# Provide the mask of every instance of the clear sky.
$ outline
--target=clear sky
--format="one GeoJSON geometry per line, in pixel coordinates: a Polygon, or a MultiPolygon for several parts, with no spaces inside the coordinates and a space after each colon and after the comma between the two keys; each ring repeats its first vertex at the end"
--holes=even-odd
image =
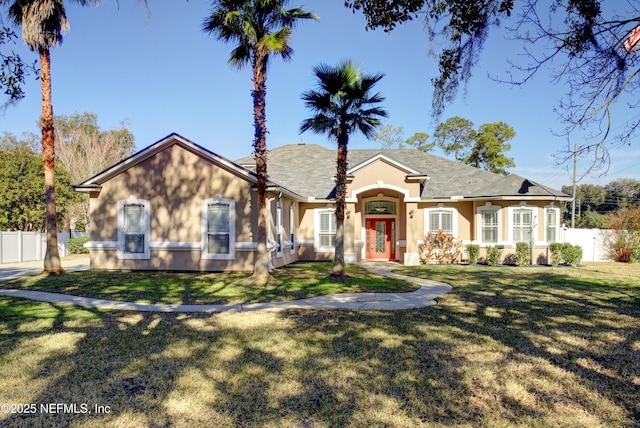
{"type": "MultiPolygon", "coordinates": [[[[202,146],[232,160],[251,154],[253,133],[251,69],[236,70],[226,63],[232,46],[223,44],[201,31],[202,22],[210,10],[209,2],[202,0],[149,0],[150,17],[140,1],[102,2],[98,8],[83,8],[66,1],[71,31],[65,35],[64,44],[51,50],[54,115],[94,112],[102,129],[117,127],[122,120],[128,120],[139,150],[175,131],[202,146]]],[[[419,20],[403,25],[392,32],[366,31],[364,17],[343,8],[343,0],[290,1],[291,6],[304,5],[305,9],[320,15],[320,22],[306,21],[294,31],[292,45],[295,51],[293,59],[286,63],[277,57],[270,65],[267,83],[268,148],[304,141],[334,148],[334,143],[319,135],[297,133],[301,121],[309,115],[300,99],[300,94],[314,86],[312,67],[321,62],[333,65],[346,58],[352,58],[367,72],[386,73],[377,88],[386,98],[383,106],[390,114],[385,124],[404,127],[405,139],[417,132],[433,133],[436,125],[431,118],[431,78],[437,75],[437,60],[428,56],[428,39],[419,20]]],[[[473,121],[476,127],[484,123],[504,121],[516,130],[509,154],[517,165],[512,172],[558,189],[571,183],[570,165],[554,166],[553,154],[566,146],[566,140],[551,133],[561,127],[553,108],[564,89],[551,84],[547,75],[540,75],[521,89],[492,81],[487,74],[504,75],[509,66],[507,60],[518,58],[522,47],[496,32],[490,39],[465,94],[446,110],[441,119],[459,115],[473,121]]],[[[19,136],[24,131],[38,132],[36,122],[40,114],[40,83],[29,77],[26,98],[0,116],[0,132],[7,131],[19,136]]],[[[585,177],[580,183],[605,184],[620,176],[640,179],[640,141],[627,148],[612,150],[612,165],[606,177],[585,177]]],[[[380,148],[379,144],[358,135],[350,140],[350,148],[380,148]]],[[[36,55],[28,51],[19,40],[13,48],[27,60],[35,61],[36,55]]],[[[584,160],[578,166],[587,166],[589,162],[584,160]]]]}

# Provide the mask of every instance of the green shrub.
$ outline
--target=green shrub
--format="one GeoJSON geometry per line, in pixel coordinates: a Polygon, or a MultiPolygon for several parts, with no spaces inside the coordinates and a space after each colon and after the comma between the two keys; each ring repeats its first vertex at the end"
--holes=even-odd
{"type": "Polygon", "coordinates": [[[84,244],[88,242],[91,239],[87,236],[83,236],[85,237],[69,238],[67,241],[67,249],[69,253],[74,254],[86,254],[90,251],[84,247],[84,244]]]}
{"type": "Polygon", "coordinates": [[[496,266],[501,261],[502,257],[502,250],[498,248],[493,246],[489,246],[486,250],[487,253],[486,258],[486,263],[491,266],[496,266]]]}
{"type": "Polygon", "coordinates": [[[530,248],[529,244],[525,242],[516,242],[516,263],[521,266],[525,265],[529,265],[531,263],[531,259],[530,254],[531,256],[530,248]]]}
{"type": "Polygon", "coordinates": [[[640,244],[637,244],[633,246],[631,261],[632,262],[636,262],[640,261],[640,244]]]}
{"type": "Polygon", "coordinates": [[[563,259],[562,255],[563,253],[562,248],[563,244],[561,243],[551,243],[549,247],[549,249],[551,253],[551,259],[550,261],[551,265],[556,266],[562,263],[563,259]]]}
{"type": "Polygon", "coordinates": [[[466,249],[469,255],[469,259],[468,260],[469,264],[474,264],[478,261],[480,252],[480,246],[475,244],[469,244],[471,245],[467,245],[466,249]]]}
{"type": "Polygon", "coordinates": [[[551,243],[549,247],[551,254],[551,263],[554,267],[560,264],[565,264],[575,266],[582,260],[583,254],[583,250],[581,246],[568,243],[551,243]]]}
{"type": "Polygon", "coordinates": [[[563,262],[568,265],[575,266],[582,260],[583,254],[583,250],[581,246],[577,245],[573,245],[568,243],[564,243],[562,249],[563,262]]]}

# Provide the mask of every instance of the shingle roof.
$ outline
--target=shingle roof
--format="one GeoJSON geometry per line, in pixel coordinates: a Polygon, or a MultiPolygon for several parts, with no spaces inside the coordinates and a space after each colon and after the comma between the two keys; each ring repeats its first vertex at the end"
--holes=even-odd
{"type": "MultiPolygon", "coordinates": [[[[414,149],[377,150],[373,149],[355,149],[348,152],[349,169],[377,156],[381,155],[415,171],[415,172],[429,177],[421,194],[422,199],[449,199],[453,197],[474,198],[509,197],[569,198],[566,194],[516,175],[502,176],[467,165],[414,149]]],[[[334,180],[336,169],[336,151],[314,144],[292,144],[271,149],[268,156],[268,171],[270,180],[300,195],[322,199],[331,198],[334,193],[334,180]]],[[[251,169],[254,162],[253,156],[238,159],[236,163],[251,169]]]]}

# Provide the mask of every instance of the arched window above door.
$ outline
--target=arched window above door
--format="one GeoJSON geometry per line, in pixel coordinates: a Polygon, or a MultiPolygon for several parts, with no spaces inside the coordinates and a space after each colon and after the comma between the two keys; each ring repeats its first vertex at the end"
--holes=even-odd
{"type": "Polygon", "coordinates": [[[394,201],[384,200],[373,200],[365,202],[364,210],[366,215],[382,214],[391,215],[396,215],[396,204],[394,201]]]}

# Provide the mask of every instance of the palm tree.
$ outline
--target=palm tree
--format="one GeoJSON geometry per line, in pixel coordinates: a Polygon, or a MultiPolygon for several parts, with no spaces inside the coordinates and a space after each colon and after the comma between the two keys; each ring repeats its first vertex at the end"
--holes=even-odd
{"type": "MultiPolygon", "coordinates": [[[[47,246],[44,261],[44,272],[48,274],[59,274],[64,272],[60,260],[57,243],[57,224],[54,182],[55,140],[54,133],[53,112],[51,96],[51,77],[50,48],[61,44],[63,40],[62,33],[69,28],[64,5],[62,0],[0,0],[0,4],[4,5],[9,4],[8,14],[10,18],[16,25],[21,27],[23,40],[30,50],[38,52],[40,63],[40,77],[42,96],[42,114],[41,121],[42,143],[45,183],[45,195],[46,207],[45,218],[47,246]]],[[[74,0],[83,6],[96,2],[87,0],[74,0]]]]}
{"type": "Polygon", "coordinates": [[[384,77],[384,74],[363,75],[361,71],[350,59],[334,67],[322,64],[314,68],[318,88],[301,94],[306,106],[312,111],[314,116],[303,121],[300,127],[300,133],[310,130],[318,134],[327,134],[330,139],[335,139],[338,145],[337,158],[336,191],[336,232],[334,261],[331,276],[340,277],[346,276],[344,256],[344,226],[347,162],[347,148],[350,135],[358,131],[369,139],[380,124],[379,118],[387,116],[387,112],[376,105],[385,99],[380,93],[370,94],[375,84],[384,77]]]}
{"type": "Polygon", "coordinates": [[[266,104],[266,83],[268,62],[272,55],[279,55],[285,60],[292,59],[293,51],[289,44],[293,28],[301,21],[307,19],[319,19],[313,14],[305,11],[300,7],[284,9],[289,0],[212,0],[214,8],[209,17],[204,20],[203,29],[225,43],[237,43],[228,60],[231,65],[239,69],[250,64],[253,71],[253,87],[252,94],[254,113],[254,139],[253,144],[256,167],[259,212],[258,223],[258,251],[254,271],[254,279],[261,283],[269,279],[269,261],[266,242],[267,211],[266,207],[267,193],[267,153],[266,136],[267,132],[265,108],[266,104]]]}

